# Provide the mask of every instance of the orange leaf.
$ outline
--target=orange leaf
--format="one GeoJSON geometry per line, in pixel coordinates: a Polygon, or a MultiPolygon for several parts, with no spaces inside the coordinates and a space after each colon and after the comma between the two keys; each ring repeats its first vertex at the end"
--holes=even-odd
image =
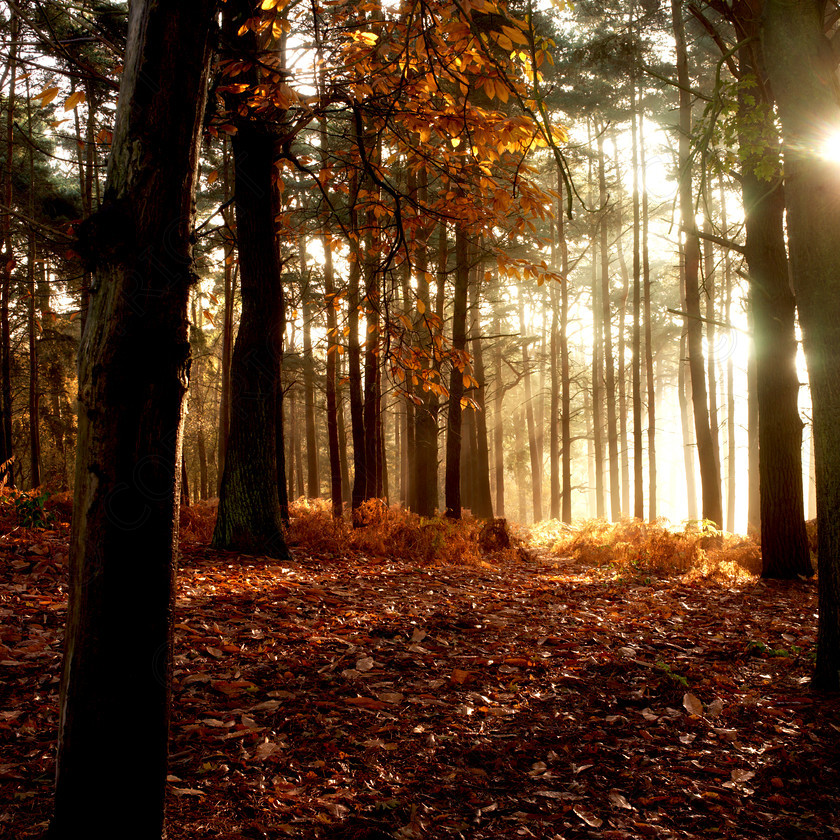
{"type": "Polygon", "coordinates": [[[76,91],[64,102],[64,110],[68,111],[73,109],[86,100],[85,92],[81,91],[76,91]]]}

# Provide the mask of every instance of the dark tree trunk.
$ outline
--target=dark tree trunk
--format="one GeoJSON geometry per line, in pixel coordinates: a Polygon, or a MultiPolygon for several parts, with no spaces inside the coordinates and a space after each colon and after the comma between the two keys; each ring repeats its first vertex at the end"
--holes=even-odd
{"type": "MultiPolygon", "coordinates": [[[[242,118],[236,120],[237,132],[232,139],[235,172],[234,195],[240,274],[242,312],[231,364],[231,423],[217,517],[212,543],[215,548],[260,554],[283,559],[289,556],[284,538],[278,488],[277,459],[277,409],[282,351],[282,295],[281,272],[276,250],[274,220],[279,210],[274,178],[277,142],[271,127],[257,120],[242,118]]],[[[227,0],[225,28],[231,41],[242,23],[252,12],[250,0],[227,0]]],[[[240,39],[243,47],[256,45],[251,32],[240,39]]]]}
{"type": "MultiPolygon", "coordinates": [[[[426,320],[423,335],[428,338],[428,360],[427,364],[428,388],[420,395],[423,402],[415,407],[416,493],[416,512],[423,517],[434,517],[438,503],[438,429],[439,397],[435,389],[439,384],[440,366],[432,339],[433,331],[436,336],[442,334],[442,318],[438,313],[433,326],[426,320]]],[[[448,242],[445,222],[439,225],[438,254],[438,283],[445,281],[448,258],[448,242]]],[[[418,274],[418,295],[427,312],[431,311],[431,299],[428,281],[424,273],[422,277],[418,274]]]]}
{"type": "Polygon", "coordinates": [[[117,834],[126,840],[162,838],[169,716],[175,564],[177,545],[183,406],[189,368],[187,304],[189,286],[194,280],[191,247],[193,197],[216,2],[200,0],[188,6],[137,1],[131,4],[126,54],[103,208],[90,220],[94,272],[88,320],[82,340],[79,379],[79,424],[70,565],[70,590],[60,708],[55,808],[50,840],[110,840],[117,834]],[[130,759],[113,773],[115,736],[130,759]]]}
{"type": "MultiPolygon", "coordinates": [[[[352,511],[356,511],[366,497],[367,472],[365,423],[362,384],[361,351],[358,333],[361,307],[360,288],[362,250],[358,245],[358,240],[354,240],[353,259],[350,264],[348,283],[348,374],[353,452],[354,474],[352,493],[352,511]]],[[[358,238],[358,211],[351,205],[351,227],[358,238]]],[[[358,189],[355,183],[351,183],[351,202],[355,200],[358,189]]]]}
{"type": "Polygon", "coordinates": [[[6,158],[4,170],[4,204],[9,210],[3,213],[3,250],[0,259],[2,266],[2,280],[0,284],[0,472],[4,473],[3,477],[10,486],[14,484],[13,464],[8,463],[13,454],[12,437],[11,336],[9,314],[12,272],[15,262],[11,232],[13,193],[14,115],[16,97],[19,20],[16,13],[12,13],[10,22],[9,91],[6,103],[7,111],[6,134],[6,158]]]}
{"type": "MultiPolygon", "coordinates": [[[[220,494],[229,433],[231,408],[230,403],[231,386],[230,377],[231,359],[233,343],[233,323],[236,274],[234,267],[235,239],[230,217],[230,209],[224,211],[225,226],[224,269],[224,317],[222,329],[222,352],[220,361],[221,375],[221,386],[219,412],[217,494],[220,494]]],[[[224,198],[226,204],[229,200],[231,183],[229,149],[229,142],[225,134],[223,159],[224,198]]]]}
{"type": "Polygon", "coordinates": [[[833,48],[824,35],[819,3],[803,0],[766,0],[764,43],[766,61],[781,117],[785,170],[785,192],[792,273],[812,397],[815,449],[818,540],[819,612],[816,667],[813,682],[816,688],[834,690],[840,689],[840,424],[840,388],[837,381],[840,368],[840,254],[837,247],[837,232],[840,228],[840,170],[835,162],[823,159],[812,151],[819,146],[825,126],[836,125],[839,117],[833,48]]]}
{"type": "Polygon", "coordinates": [[[493,510],[490,486],[489,453],[487,427],[486,402],[486,387],[480,321],[480,284],[483,273],[480,262],[473,274],[470,291],[472,314],[470,329],[475,378],[478,384],[473,397],[479,408],[473,412],[475,429],[474,497],[472,501],[472,510],[475,517],[481,519],[493,519],[493,510]]]}
{"type": "MultiPolygon", "coordinates": [[[[743,162],[741,176],[746,232],[745,255],[749,270],[749,290],[755,360],[759,447],[759,488],[763,577],[791,578],[812,573],[804,516],[801,450],[802,446],[802,422],[798,411],[799,378],[796,368],[795,299],[790,286],[784,229],[785,199],[781,182],[769,183],[756,175],[757,165],[767,162],[750,153],[752,138],[744,135],[741,139],[743,162]]],[[[740,69],[744,75],[756,73],[765,78],[759,44],[750,40],[740,51],[740,69]]],[[[745,121],[754,107],[743,92],[739,104],[740,115],[745,121]]],[[[756,35],[755,26],[751,25],[748,34],[756,35]]],[[[778,166],[777,154],[773,163],[778,166]]]]}
{"type": "Polygon", "coordinates": [[[466,316],[469,275],[467,235],[462,226],[457,225],[455,241],[456,264],[453,306],[452,348],[457,357],[452,364],[449,388],[449,407],[447,423],[446,449],[445,491],[446,517],[461,519],[460,469],[462,397],[464,392],[464,361],[466,342],[466,316]]]}

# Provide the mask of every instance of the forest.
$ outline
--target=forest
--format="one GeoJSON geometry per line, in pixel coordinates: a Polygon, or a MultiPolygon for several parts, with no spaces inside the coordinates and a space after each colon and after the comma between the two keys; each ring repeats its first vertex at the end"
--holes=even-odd
{"type": "Polygon", "coordinates": [[[832,0],[130,0],[0,0],[0,837],[63,840],[537,838],[830,838],[840,834],[840,274],[840,7],[832,0]]]}

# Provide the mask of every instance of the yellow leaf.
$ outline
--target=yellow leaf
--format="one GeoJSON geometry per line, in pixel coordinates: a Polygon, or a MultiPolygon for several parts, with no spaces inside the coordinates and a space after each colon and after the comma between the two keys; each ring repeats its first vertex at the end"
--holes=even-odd
{"type": "Polygon", "coordinates": [[[509,99],[509,92],[506,85],[501,80],[496,80],[495,84],[495,88],[497,96],[503,103],[507,103],[509,99]]]}
{"type": "Polygon", "coordinates": [[[261,4],[261,9],[266,11],[275,8],[279,4],[279,0],[264,0],[261,4]]]}
{"type": "Polygon", "coordinates": [[[472,385],[472,379],[468,374],[464,374],[462,378],[464,388],[470,388],[472,385]]]}
{"type": "Polygon", "coordinates": [[[218,170],[211,171],[207,177],[208,184],[213,184],[218,178],[218,172],[218,170]]]}
{"type": "Polygon", "coordinates": [[[47,88],[39,94],[37,94],[34,98],[41,100],[41,106],[44,106],[48,104],[59,94],[59,87],[50,87],[52,88],[47,88]]]}
{"type": "Polygon", "coordinates": [[[450,142],[453,148],[457,148],[460,144],[461,142],[461,138],[459,137],[452,137],[451,139],[450,137],[450,142]]]}
{"type": "Polygon", "coordinates": [[[416,303],[417,303],[417,310],[420,315],[424,314],[426,310],[426,306],[422,300],[418,299],[416,303]]]}

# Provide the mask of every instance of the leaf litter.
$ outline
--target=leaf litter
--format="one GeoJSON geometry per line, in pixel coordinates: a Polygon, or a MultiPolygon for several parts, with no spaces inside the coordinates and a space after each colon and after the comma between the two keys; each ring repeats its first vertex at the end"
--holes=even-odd
{"type": "MultiPolygon", "coordinates": [[[[290,563],[214,551],[194,541],[184,546],[178,588],[168,820],[168,838],[486,838],[826,838],[840,834],[835,794],[840,784],[840,705],[836,696],[810,693],[808,682],[815,642],[816,586],[813,582],[765,583],[753,577],[700,577],[664,571],[655,574],[541,550],[490,556],[479,562],[429,563],[359,549],[298,545],[290,563]]],[[[50,813],[66,588],[67,526],[58,523],[52,531],[18,529],[0,544],[0,837],[35,838],[44,830],[50,813]]]]}

